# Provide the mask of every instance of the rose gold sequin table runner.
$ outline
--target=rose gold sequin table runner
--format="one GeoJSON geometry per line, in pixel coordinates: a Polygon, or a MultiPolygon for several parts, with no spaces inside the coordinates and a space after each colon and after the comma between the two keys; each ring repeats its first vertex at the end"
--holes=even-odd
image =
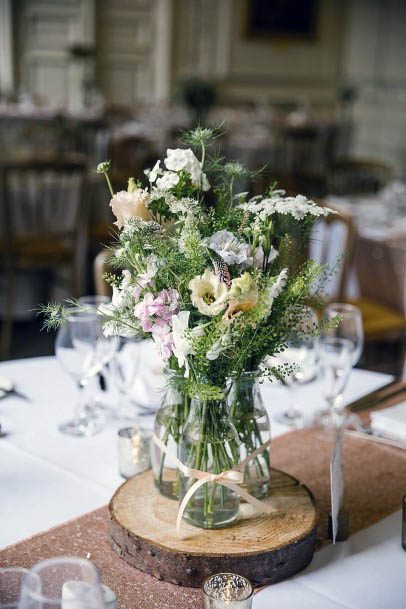
{"type": "MultiPolygon", "coordinates": [[[[71,555],[91,558],[100,569],[103,581],[115,591],[119,600],[119,609],[196,609],[201,607],[201,592],[197,589],[184,588],[160,581],[131,567],[117,556],[110,547],[108,528],[108,511],[105,507],[0,551],[0,567],[15,565],[29,567],[41,559],[65,555],[71,555]]],[[[406,493],[406,452],[369,441],[346,437],[344,441],[344,459],[346,506],[350,516],[350,534],[377,522],[386,516],[400,509],[402,496],[406,493]]],[[[330,506],[329,466],[334,438],[321,430],[307,429],[289,433],[275,439],[272,448],[272,465],[291,474],[309,487],[316,498],[319,516],[318,546],[326,542],[327,519],[330,506]]]]}

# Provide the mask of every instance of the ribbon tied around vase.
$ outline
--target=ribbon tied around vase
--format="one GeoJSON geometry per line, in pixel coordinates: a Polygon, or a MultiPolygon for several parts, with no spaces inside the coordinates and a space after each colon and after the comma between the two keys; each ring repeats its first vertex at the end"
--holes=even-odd
{"type": "Polygon", "coordinates": [[[179,460],[154,433],[153,441],[159,448],[164,453],[170,456],[174,459],[178,468],[185,476],[196,480],[186,493],[180,504],[178,511],[176,525],[176,532],[180,537],[182,517],[189,501],[200,487],[207,483],[212,482],[228,487],[235,492],[248,503],[260,511],[270,514],[280,511],[269,504],[257,499],[240,486],[244,481],[244,469],[247,464],[267,449],[271,442],[271,439],[261,445],[234,468],[216,474],[203,471],[188,467],[179,460]]]}

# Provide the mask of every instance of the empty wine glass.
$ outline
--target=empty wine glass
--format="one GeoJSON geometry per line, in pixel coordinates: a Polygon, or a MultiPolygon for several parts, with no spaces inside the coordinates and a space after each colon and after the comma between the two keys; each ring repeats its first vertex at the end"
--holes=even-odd
{"type": "Polygon", "coordinates": [[[328,410],[320,415],[319,422],[323,427],[338,427],[343,424],[345,416],[343,412],[343,393],[347,383],[351,371],[353,358],[353,345],[350,340],[343,338],[339,338],[323,337],[320,341],[319,348],[320,362],[319,373],[322,386],[322,392],[328,404],[328,410]]]}
{"type": "MultiPolygon", "coordinates": [[[[331,303],[325,307],[323,314],[323,320],[327,325],[321,336],[321,342],[328,338],[335,339],[342,339],[348,341],[347,345],[350,349],[350,369],[346,381],[347,384],[352,369],[358,362],[362,354],[364,342],[364,335],[362,315],[360,309],[350,304],[342,303],[331,303]],[[334,320],[339,322],[334,324],[334,320]]],[[[347,425],[351,424],[360,425],[361,421],[357,415],[346,414],[342,410],[339,422],[337,414],[333,415],[330,408],[326,411],[321,413],[318,421],[324,426],[335,426],[338,422],[342,425],[347,425]]]]}
{"type": "Polygon", "coordinates": [[[102,429],[105,423],[105,418],[99,410],[94,407],[92,398],[85,390],[93,377],[99,373],[107,361],[112,357],[117,341],[103,335],[102,326],[102,319],[95,310],[85,312],[73,307],[68,313],[67,319],[62,325],[58,332],[55,345],[56,357],[65,371],[72,376],[76,382],[79,392],[79,399],[76,408],[76,415],[74,419],[63,423],[58,428],[63,433],[78,436],[93,435],[102,429]]]}
{"type": "Polygon", "coordinates": [[[135,338],[119,337],[117,340],[118,344],[114,356],[109,365],[109,370],[111,374],[111,378],[119,394],[119,400],[118,407],[116,415],[120,418],[124,418],[135,419],[135,403],[131,396],[131,392],[139,366],[140,360],[140,347],[141,341],[135,338]]]}
{"type": "Polygon", "coordinates": [[[362,354],[364,342],[364,336],[362,316],[360,309],[352,305],[343,303],[331,303],[325,307],[323,314],[323,322],[331,322],[337,317],[341,319],[337,325],[329,327],[323,332],[323,337],[340,338],[350,341],[351,345],[351,363],[352,367],[357,364],[362,354]]]}
{"type": "Polygon", "coordinates": [[[317,350],[317,340],[315,336],[315,331],[318,325],[318,319],[316,313],[308,307],[304,307],[302,317],[298,329],[300,333],[298,338],[290,341],[286,349],[277,356],[278,362],[293,367],[293,371],[289,376],[284,378],[283,381],[289,392],[289,406],[287,410],[276,417],[279,422],[287,426],[297,427],[302,424],[304,416],[303,412],[298,409],[296,401],[297,390],[300,385],[313,380],[316,372],[317,350]]]}
{"type": "MultiPolygon", "coordinates": [[[[21,593],[23,578],[30,575],[27,569],[16,567],[12,567],[10,568],[0,568],[0,609],[18,609],[21,593]]],[[[38,590],[39,588],[39,582],[33,576],[30,584],[32,588],[38,590]]]]}
{"type": "Polygon", "coordinates": [[[106,609],[98,572],[94,564],[87,560],[78,558],[63,557],[40,561],[30,570],[28,575],[23,578],[20,601],[17,609],[106,609]]]}

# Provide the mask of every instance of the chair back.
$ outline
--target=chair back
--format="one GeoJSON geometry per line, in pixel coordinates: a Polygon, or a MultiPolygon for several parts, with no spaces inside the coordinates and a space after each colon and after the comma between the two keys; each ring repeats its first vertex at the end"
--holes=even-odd
{"type": "Polygon", "coordinates": [[[309,256],[321,264],[337,265],[326,290],[330,297],[341,301],[345,301],[347,287],[349,282],[354,252],[355,234],[355,226],[351,215],[341,212],[335,214],[331,214],[318,222],[312,231],[309,256]]]}
{"type": "Polygon", "coordinates": [[[82,161],[65,159],[51,160],[31,160],[3,164],[0,168],[1,188],[1,199],[3,215],[3,233],[2,238],[9,241],[13,245],[19,242],[30,241],[37,241],[43,239],[73,239],[84,222],[83,197],[83,189],[85,170],[85,166],[82,161]]]}
{"type": "Polygon", "coordinates": [[[392,168],[383,163],[371,160],[353,159],[345,159],[335,162],[331,167],[328,178],[328,192],[339,195],[358,194],[374,193],[380,190],[392,177],[392,168]]]}

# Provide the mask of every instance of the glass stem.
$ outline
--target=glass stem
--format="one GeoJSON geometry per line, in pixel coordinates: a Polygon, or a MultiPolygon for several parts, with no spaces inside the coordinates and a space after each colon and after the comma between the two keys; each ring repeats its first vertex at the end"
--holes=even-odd
{"type": "Polygon", "coordinates": [[[293,419],[295,418],[297,413],[296,402],[296,386],[295,382],[293,382],[288,385],[289,399],[289,404],[287,412],[287,417],[293,419]]]}

